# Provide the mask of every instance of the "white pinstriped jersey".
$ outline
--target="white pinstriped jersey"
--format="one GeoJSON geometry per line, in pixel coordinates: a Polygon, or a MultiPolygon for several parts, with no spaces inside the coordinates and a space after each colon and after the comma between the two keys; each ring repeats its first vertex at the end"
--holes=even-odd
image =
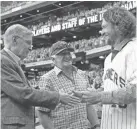
{"type": "MultiPolygon", "coordinates": [[[[117,88],[121,88],[125,87],[125,85],[126,81],[130,79],[133,75],[136,76],[136,78],[130,83],[134,83],[137,84],[137,45],[136,39],[135,39],[131,41],[119,52],[118,53],[112,61],[111,60],[112,53],[109,54],[105,61],[104,68],[104,74],[103,78],[104,82],[104,91],[111,91],[119,89],[117,88]]],[[[132,104],[128,104],[126,108],[119,108],[118,105],[116,107],[112,107],[112,105],[103,105],[102,113],[101,128],[102,129],[137,129],[136,124],[136,103],[130,103],[132,104]]]]}

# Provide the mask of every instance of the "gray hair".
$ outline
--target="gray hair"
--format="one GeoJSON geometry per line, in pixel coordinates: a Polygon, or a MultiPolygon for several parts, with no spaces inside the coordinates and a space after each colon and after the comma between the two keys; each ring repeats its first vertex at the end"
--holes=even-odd
{"type": "Polygon", "coordinates": [[[12,41],[14,36],[25,37],[23,36],[32,35],[34,34],[28,29],[22,25],[18,24],[15,24],[11,26],[5,31],[4,38],[4,43],[5,47],[10,46],[12,45],[12,41]]]}

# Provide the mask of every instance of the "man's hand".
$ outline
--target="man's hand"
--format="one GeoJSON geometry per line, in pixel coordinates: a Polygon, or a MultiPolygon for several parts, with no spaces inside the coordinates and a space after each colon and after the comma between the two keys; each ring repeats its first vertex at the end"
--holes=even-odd
{"type": "Polygon", "coordinates": [[[90,91],[80,91],[82,92],[77,91],[73,91],[74,95],[75,96],[76,96],[82,99],[81,103],[82,102],[83,102],[91,104],[95,104],[100,102],[101,100],[101,92],[95,91],[96,90],[92,90],[90,91]]]}
{"type": "Polygon", "coordinates": [[[83,95],[83,91],[72,91],[74,96],[75,96],[81,99],[83,95]]]}
{"type": "Polygon", "coordinates": [[[63,104],[67,105],[72,106],[76,105],[81,102],[80,99],[74,96],[62,93],[60,93],[60,102],[63,104]]]}
{"type": "Polygon", "coordinates": [[[113,91],[113,100],[114,100],[119,104],[126,104],[135,103],[136,101],[136,86],[137,88],[136,79],[137,81],[136,76],[131,77],[127,82],[126,81],[125,87],[121,88],[117,89],[119,90],[113,91]]]}
{"type": "Polygon", "coordinates": [[[125,87],[117,90],[118,91],[113,91],[113,98],[117,103],[122,104],[129,104],[133,102],[136,102],[136,99],[135,94],[136,90],[134,85],[130,85],[132,86],[128,88],[129,87],[125,87]]]}

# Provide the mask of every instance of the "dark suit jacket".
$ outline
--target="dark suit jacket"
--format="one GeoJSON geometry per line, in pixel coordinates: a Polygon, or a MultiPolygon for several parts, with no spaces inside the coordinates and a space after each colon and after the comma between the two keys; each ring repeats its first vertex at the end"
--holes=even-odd
{"type": "Polygon", "coordinates": [[[26,78],[22,69],[6,51],[2,50],[1,53],[1,119],[2,129],[6,129],[10,126],[10,129],[12,129],[11,127],[13,126],[17,126],[21,128],[22,129],[34,129],[34,107],[32,106],[39,106],[46,107],[52,109],[54,109],[58,103],[59,101],[59,94],[55,92],[43,91],[37,90],[32,88],[29,84],[26,78]]]}

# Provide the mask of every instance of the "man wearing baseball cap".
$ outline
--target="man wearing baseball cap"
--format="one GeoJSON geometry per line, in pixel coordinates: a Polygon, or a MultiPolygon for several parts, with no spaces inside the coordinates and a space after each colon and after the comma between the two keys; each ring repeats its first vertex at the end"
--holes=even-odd
{"type": "Polygon", "coordinates": [[[60,53],[61,53],[66,50],[71,51],[69,52],[73,52],[75,50],[71,47],[69,47],[71,46],[64,41],[60,41],[52,45],[50,52],[51,57],[59,54],[60,53]]]}
{"type": "MultiPolygon", "coordinates": [[[[75,90],[84,91],[88,89],[89,83],[87,78],[85,72],[78,69],[72,65],[72,58],[71,53],[75,50],[69,46],[66,42],[62,41],[59,41],[52,45],[52,46],[50,50],[50,55],[54,64],[54,68],[43,76],[42,83],[44,82],[45,86],[44,85],[44,89],[52,91],[57,91],[60,93],[68,94],[72,96],[73,96],[73,91],[75,90]]],[[[97,115],[94,109],[91,105],[86,106],[88,105],[82,103],[78,103],[80,104],[69,106],[67,106],[63,104],[58,105],[55,109],[56,110],[50,110],[46,108],[39,108],[38,114],[41,123],[44,128],[53,129],[68,129],[72,128],[79,129],[89,129],[90,127],[89,128],[90,122],[93,126],[97,124],[98,124],[98,122],[97,115]]]]}

